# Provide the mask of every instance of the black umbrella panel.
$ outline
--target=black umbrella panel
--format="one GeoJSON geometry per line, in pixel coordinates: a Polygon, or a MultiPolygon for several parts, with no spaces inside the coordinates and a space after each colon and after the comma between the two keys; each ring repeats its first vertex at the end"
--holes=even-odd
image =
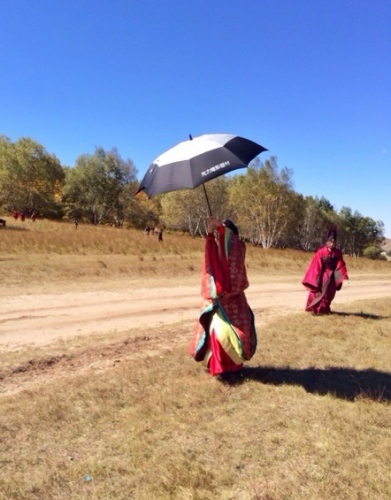
{"type": "Polygon", "coordinates": [[[205,134],[180,143],[163,153],[152,162],[140,184],[136,194],[143,191],[150,197],[155,195],[182,189],[193,189],[219,176],[240,168],[245,168],[258,155],[268,149],[243,137],[227,134],[205,134]]]}

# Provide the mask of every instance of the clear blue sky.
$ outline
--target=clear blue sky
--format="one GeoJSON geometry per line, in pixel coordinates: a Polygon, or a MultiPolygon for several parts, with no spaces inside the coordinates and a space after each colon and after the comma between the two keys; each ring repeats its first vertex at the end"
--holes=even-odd
{"type": "Polygon", "coordinates": [[[79,154],[92,153],[98,145],[107,150],[116,147],[121,157],[134,161],[140,181],[151,161],[166,149],[192,135],[215,132],[238,134],[258,142],[270,150],[259,158],[276,155],[279,166],[293,169],[294,190],[303,194],[327,198],[338,211],[343,205],[386,224],[386,236],[391,237],[391,0],[28,0],[5,0],[0,3],[0,132],[14,141],[23,136],[31,137],[57,156],[63,165],[73,166],[79,154]]]}

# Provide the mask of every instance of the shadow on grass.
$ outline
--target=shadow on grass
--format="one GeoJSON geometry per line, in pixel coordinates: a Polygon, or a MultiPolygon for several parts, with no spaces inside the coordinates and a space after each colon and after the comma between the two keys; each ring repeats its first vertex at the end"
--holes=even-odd
{"type": "Polygon", "coordinates": [[[219,376],[221,381],[230,385],[240,384],[248,380],[254,380],[263,384],[276,385],[291,385],[302,386],[307,392],[322,395],[331,395],[343,399],[353,401],[357,399],[369,399],[378,402],[391,402],[391,373],[374,370],[358,370],[338,367],[325,369],[315,368],[296,369],[292,368],[258,367],[244,367],[240,372],[226,373],[219,376]]]}
{"type": "Polygon", "coordinates": [[[8,226],[4,226],[6,227],[1,227],[1,231],[3,230],[7,232],[11,231],[14,232],[26,232],[31,231],[31,229],[27,227],[22,227],[8,226]]]}
{"type": "Polygon", "coordinates": [[[332,315],[336,315],[345,317],[348,316],[353,316],[362,318],[367,319],[372,319],[377,320],[384,319],[388,319],[391,317],[389,316],[382,316],[374,314],[366,313],[362,312],[358,313],[348,312],[338,312],[334,311],[333,310],[332,315]]]}

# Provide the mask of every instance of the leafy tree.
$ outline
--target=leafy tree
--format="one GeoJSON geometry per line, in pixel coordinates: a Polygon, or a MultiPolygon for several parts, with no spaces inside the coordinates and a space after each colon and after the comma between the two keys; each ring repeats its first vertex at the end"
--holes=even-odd
{"type": "Polygon", "coordinates": [[[138,183],[132,183],[125,187],[122,196],[124,200],[124,216],[131,226],[138,228],[152,227],[156,225],[160,220],[162,213],[161,201],[160,196],[153,197],[152,199],[148,199],[145,193],[140,193],[135,199],[134,194],[137,191],[138,183]]]}
{"type": "Polygon", "coordinates": [[[228,218],[229,211],[228,206],[227,188],[229,181],[227,177],[221,176],[209,182],[204,186],[200,186],[193,190],[184,190],[167,193],[161,197],[164,223],[169,227],[174,229],[187,230],[194,237],[197,233],[202,234],[206,232],[206,223],[208,216],[208,198],[213,215],[221,219],[228,218]],[[205,197],[204,187],[206,192],[205,197]]]}
{"type": "Polygon", "coordinates": [[[188,230],[191,236],[195,236],[196,233],[202,231],[202,221],[207,215],[205,200],[202,200],[200,188],[193,190],[185,190],[172,192],[164,194],[161,200],[164,224],[168,227],[176,230],[180,230],[184,231],[188,230]]]}
{"type": "Polygon", "coordinates": [[[384,224],[380,221],[377,222],[368,217],[363,217],[360,213],[356,211],[353,213],[349,207],[342,207],[338,215],[339,238],[340,244],[344,250],[352,256],[358,256],[362,254],[364,247],[379,245],[384,239],[384,224]]]}
{"type": "Polygon", "coordinates": [[[123,222],[125,206],[122,195],[126,187],[135,181],[136,170],[131,160],[123,160],[115,148],[107,152],[102,147],[96,147],[94,155],[83,154],[77,158],[75,167],[67,169],[63,197],[67,212],[69,216],[87,217],[94,224],[100,223],[105,220],[114,221],[118,224],[123,222]]]}
{"type": "Polygon", "coordinates": [[[322,235],[324,231],[324,228],[327,223],[325,214],[317,199],[310,196],[307,196],[304,201],[303,217],[301,230],[300,245],[301,248],[307,251],[312,249],[312,250],[319,246],[322,242],[322,235]]]}
{"type": "Polygon", "coordinates": [[[324,212],[333,212],[334,210],[334,208],[330,201],[328,200],[323,196],[319,199],[318,197],[315,197],[315,200],[318,206],[318,208],[324,212]]]}
{"type": "Polygon", "coordinates": [[[238,217],[244,235],[250,240],[257,244],[261,244],[265,249],[276,245],[281,241],[288,226],[292,221],[292,203],[294,199],[291,178],[292,172],[286,168],[279,170],[275,156],[262,163],[254,163],[247,169],[246,174],[237,176],[232,179],[229,188],[230,204],[237,207],[238,217]]]}
{"type": "Polygon", "coordinates": [[[291,190],[287,194],[287,203],[290,208],[289,211],[289,222],[285,227],[277,244],[280,248],[303,248],[303,229],[305,224],[305,220],[304,216],[306,208],[306,201],[303,196],[291,190]]]}
{"type": "Polygon", "coordinates": [[[57,217],[61,215],[60,196],[64,175],[64,171],[59,161],[55,156],[50,154],[37,142],[27,137],[22,138],[13,143],[3,135],[0,139],[0,201],[1,205],[11,211],[28,212],[47,217],[57,217]]]}

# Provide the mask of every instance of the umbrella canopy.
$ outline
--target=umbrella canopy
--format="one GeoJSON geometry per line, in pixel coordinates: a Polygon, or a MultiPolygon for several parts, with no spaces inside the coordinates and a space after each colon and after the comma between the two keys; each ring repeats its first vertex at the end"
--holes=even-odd
{"type": "Polygon", "coordinates": [[[184,189],[193,189],[206,182],[236,169],[247,167],[251,160],[267,149],[254,142],[239,136],[227,134],[205,134],[194,138],[189,135],[189,140],[180,143],[163,153],[153,161],[141,182],[136,194],[144,190],[148,197],[172,191],[184,189]]]}

